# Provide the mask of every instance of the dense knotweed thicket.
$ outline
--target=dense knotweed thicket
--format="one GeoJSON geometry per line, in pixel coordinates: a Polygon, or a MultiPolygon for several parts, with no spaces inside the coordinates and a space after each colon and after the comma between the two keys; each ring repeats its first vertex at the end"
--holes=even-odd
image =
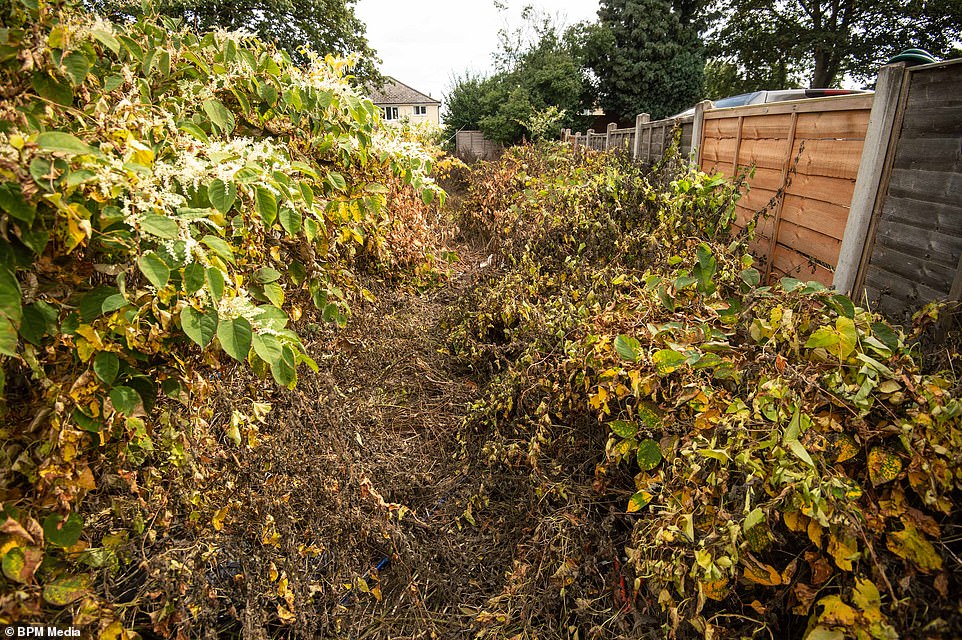
{"type": "MultiPolygon", "coordinates": [[[[138,22],[114,26],[66,2],[4,3],[0,41],[0,482],[2,581],[0,622],[72,622],[88,633],[119,639],[132,626],[170,636],[187,632],[202,610],[215,611],[216,593],[205,580],[204,566],[221,565],[214,544],[196,542],[223,531],[231,502],[209,490],[223,461],[262,445],[272,386],[293,388],[305,367],[318,371],[309,340],[348,323],[352,304],[372,295],[358,283],[362,272],[430,278],[441,191],[429,176],[434,159],[421,144],[382,124],[377,109],[349,80],[350,61],[315,57],[304,67],[245,32],[196,33],[168,19],[145,14],[138,22]]],[[[267,585],[279,603],[263,618],[284,625],[295,619],[293,600],[276,584],[267,585]]],[[[269,522],[258,548],[280,546],[269,522]]],[[[256,586],[246,583],[251,603],[259,598],[256,586]]],[[[242,616],[231,603],[227,618],[242,616]]]]}
{"type": "Polygon", "coordinates": [[[492,600],[486,619],[493,635],[523,633],[705,638],[750,637],[826,639],[958,636],[962,629],[958,598],[962,420],[958,381],[952,372],[922,372],[917,329],[902,330],[820,285],[787,278],[764,287],[743,242],[727,235],[735,192],[720,178],[704,175],[670,159],[655,168],[639,168],[613,156],[546,145],[512,149],[497,163],[476,167],[462,225],[489,240],[495,265],[454,327],[449,344],[465,365],[490,375],[486,399],[477,405],[465,439],[479,442],[495,483],[499,475],[527,470],[534,548],[519,554],[503,595],[492,600]]]}

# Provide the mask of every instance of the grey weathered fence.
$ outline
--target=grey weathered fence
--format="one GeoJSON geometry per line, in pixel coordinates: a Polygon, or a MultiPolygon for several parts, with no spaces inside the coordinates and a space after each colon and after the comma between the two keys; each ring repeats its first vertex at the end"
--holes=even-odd
{"type": "Polygon", "coordinates": [[[497,158],[500,154],[503,148],[498,144],[485,138],[481,131],[459,131],[456,135],[456,155],[463,160],[469,161],[480,160],[491,160],[497,158]]]}
{"type": "Polygon", "coordinates": [[[609,124],[605,133],[595,133],[593,129],[584,134],[567,130],[562,133],[562,141],[596,150],[612,150],[619,149],[631,154],[634,159],[641,162],[654,162],[660,159],[671,144],[676,126],[681,129],[680,152],[686,155],[690,153],[695,117],[690,115],[675,119],[664,119],[651,122],[648,114],[641,114],[636,119],[635,127],[617,128],[616,123],[609,124]]]}

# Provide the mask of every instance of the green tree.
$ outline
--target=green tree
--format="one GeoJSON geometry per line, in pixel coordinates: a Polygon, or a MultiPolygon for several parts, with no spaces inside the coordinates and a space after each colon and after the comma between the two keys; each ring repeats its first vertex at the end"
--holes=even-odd
{"type": "MultiPolygon", "coordinates": [[[[953,45],[962,35],[962,2],[956,0],[742,0],[721,0],[718,4],[720,19],[712,36],[712,50],[727,61],[737,65],[746,78],[758,81],[780,64],[799,69],[812,87],[835,87],[847,76],[863,81],[871,81],[888,58],[907,48],[924,48],[939,57],[949,55],[953,45]]],[[[782,86],[765,86],[776,90],[782,86]]]]}
{"type": "Polygon", "coordinates": [[[273,43],[290,54],[295,61],[303,63],[306,59],[301,49],[306,47],[320,54],[357,55],[358,61],[353,72],[362,83],[378,83],[382,79],[377,69],[380,60],[367,41],[365,24],[354,14],[355,0],[242,0],[206,2],[199,0],[158,0],[143,7],[139,4],[123,0],[86,0],[85,4],[88,9],[120,22],[131,21],[141,15],[146,7],[159,14],[181,19],[196,33],[220,28],[231,30],[245,28],[263,40],[273,43]]]}
{"type": "Polygon", "coordinates": [[[445,128],[449,138],[461,129],[478,128],[490,139],[507,145],[546,135],[544,130],[549,122],[558,129],[580,125],[587,106],[592,103],[584,98],[590,94],[574,40],[561,30],[552,19],[526,8],[524,26],[514,31],[501,31],[501,46],[494,55],[496,73],[486,78],[468,74],[457,79],[448,94],[445,128]]]}
{"type": "Polygon", "coordinates": [[[632,120],[637,113],[647,112],[654,118],[665,117],[691,106],[701,97],[704,65],[704,53],[698,33],[699,2],[689,1],[676,8],[667,0],[601,0],[598,25],[586,27],[590,32],[586,45],[588,65],[597,79],[599,105],[609,114],[624,120],[632,120]]]}

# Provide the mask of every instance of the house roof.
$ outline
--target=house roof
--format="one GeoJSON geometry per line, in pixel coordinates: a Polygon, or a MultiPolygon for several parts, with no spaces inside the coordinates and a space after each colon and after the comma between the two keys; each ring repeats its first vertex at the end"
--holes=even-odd
{"type": "Polygon", "coordinates": [[[392,77],[387,76],[383,88],[370,90],[370,98],[377,105],[440,104],[439,101],[404,84],[392,77]]]}

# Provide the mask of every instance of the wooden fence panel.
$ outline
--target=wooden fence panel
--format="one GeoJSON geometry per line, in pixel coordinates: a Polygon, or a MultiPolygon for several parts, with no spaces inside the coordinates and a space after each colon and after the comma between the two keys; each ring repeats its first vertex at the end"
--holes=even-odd
{"type": "Polygon", "coordinates": [[[733,167],[750,173],[747,182],[749,190],[736,206],[736,232],[756,216],[756,239],[749,248],[758,257],[768,281],[785,276],[831,284],[841,248],[850,200],[853,193],[871,105],[871,96],[857,95],[705,111],[700,166],[707,171],[719,171],[734,178],[733,167]]]}
{"type": "Polygon", "coordinates": [[[893,134],[887,158],[887,181],[876,200],[874,230],[869,236],[855,291],[878,308],[899,320],[926,302],[947,298],[960,299],[958,284],[962,279],[962,119],[962,59],[948,62],[906,69],[902,92],[902,109],[893,134]]]}

